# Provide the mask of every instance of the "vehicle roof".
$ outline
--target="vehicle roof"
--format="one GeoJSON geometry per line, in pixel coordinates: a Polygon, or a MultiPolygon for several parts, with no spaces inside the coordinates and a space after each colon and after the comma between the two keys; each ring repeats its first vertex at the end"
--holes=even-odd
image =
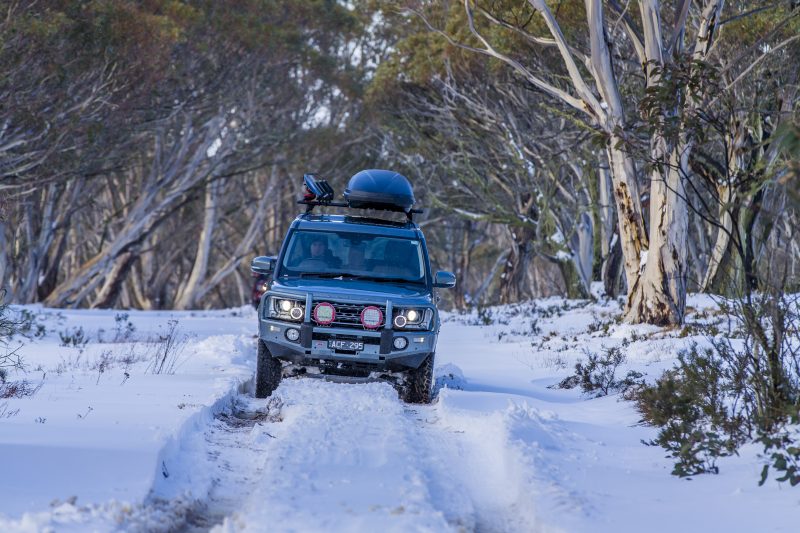
{"type": "Polygon", "coordinates": [[[331,231],[337,231],[367,233],[406,238],[421,238],[422,234],[417,225],[408,221],[403,222],[365,217],[328,214],[301,214],[294,220],[293,228],[304,230],[331,231]]]}

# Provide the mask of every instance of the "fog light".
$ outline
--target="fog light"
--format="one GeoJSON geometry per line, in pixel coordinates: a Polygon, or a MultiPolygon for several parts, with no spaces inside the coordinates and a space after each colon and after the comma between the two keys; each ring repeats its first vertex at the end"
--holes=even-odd
{"type": "Polygon", "coordinates": [[[395,349],[401,350],[407,347],[408,343],[407,339],[403,337],[396,337],[393,342],[393,345],[395,349]]]}
{"type": "Polygon", "coordinates": [[[285,334],[286,338],[290,341],[295,342],[299,339],[300,335],[300,331],[294,328],[290,328],[286,330],[285,334]]]}
{"type": "Polygon", "coordinates": [[[330,325],[335,319],[336,314],[334,306],[330,303],[326,302],[320,302],[314,309],[312,315],[316,322],[322,325],[330,325]]]}
{"type": "Polygon", "coordinates": [[[399,328],[403,328],[407,323],[407,321],[406,317],[402,315],[399,315],[394,318],[394,323],[395,327],[399,328]]]}
{"type": "Polygon", "coordinates": [[[289,313],[291,318],[295,320],[299,320],[303,317],[304,313],[303,309],[299,307],[293,307],[289,313]]]}

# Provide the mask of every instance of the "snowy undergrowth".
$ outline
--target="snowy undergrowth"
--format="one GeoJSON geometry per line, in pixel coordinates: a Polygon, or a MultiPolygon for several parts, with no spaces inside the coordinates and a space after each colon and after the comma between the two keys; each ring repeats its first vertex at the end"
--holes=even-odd
{"type": "Polygon", "coordinates": [[[182,441],[184,433],[193,426],[202,425],[219,401],[252,375],[252,325],[255,313],[248,309],[210,313],[162,313],[130,312],[120,320],[120,313],[104,311],[55,311],[32,306],[12,309],[34,326],[11,340],[26,365],[23,370],[8,374],[8,380],[35,382],[40,389],[33,395],[2,400],[13,415],[0,420],[0,455],[4,478],[0,488],[0,530],[40,531],[52,527],[59,532],[75,525],[75,531],[85,531],[85,521],[112,524],[141,505],[162,473],[161,466],[174,443],[182,441]],[[176,341],[184,344],[180,352],[165,352],[161,340],[177,320],[176,341]],[[153,372],[156,357],[168,358],[163,372],[153,372]],[[172,356],[176,357],[171,372],[168,365],[172,356]]]}
{"type": "Polygon", "coordinates": [[[756,486],[762,462],[757,446],[745,446],[739,456],[720,459],[720,474],[686,481],[670,476],[672,463],[660,448],[641,445],[655,436],[656,430],[642,425],[633,405],[614,393],[598,398],[575,389],[555,388],[589,355],[616,348],[625,354],[617,372],[635,370],[651,381],[675,363],[677,352],[693,344],[706,345],[705,331],[725,321],[710,298],[692,296],[686,327],[677,330],[619,324],[619,302],[551,299],[445,317],[436,360],[437,399],[431,406],[405,406],[387,384],[347,385],[305,378],[285,380],[269,400],[255,400],[245,388],[253,370],[255,317],[250,310],[203,313],[129,313],[137,335],[154,335],[175,318],[190,338],[185,352],[192,355],[170,375],[146,373],[146,360],[135,363],[128,379],[118,363],[99,376],[95,362],[106,349],[125,352],[127,344],[102,346],[96,340],[97,328],[106,329],[106,339],[115,338],[113,312],[62,312],[43,339],[32,336],[24,345],[30,378],[47,372],[42,389],[31,397],[11,400],[18,415],[0,422],[0,450],[22,466],[9,468],[15,488],[2,484],[0,531],[57,531],[322,531],[701,531],[793,531],[800,508],[796,495],[772,482],[756,486]],[[92,339],[84,347],[62,346],[55,330],[81,327],[92,339]],[[66,369],[58,375],[51,370],[61,364],[66,369]]]}

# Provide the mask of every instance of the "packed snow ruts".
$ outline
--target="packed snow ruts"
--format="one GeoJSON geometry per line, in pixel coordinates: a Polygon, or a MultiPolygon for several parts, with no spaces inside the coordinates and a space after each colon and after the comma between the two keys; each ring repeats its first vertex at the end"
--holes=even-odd
{"type": "MultiPolygon", "coordinates": [[[[169,475],[156,482],[149,505],[163,507],[169,500],[158,495],[171,495],[177,502],[191,502],[187,511],[181,508],[181,525],[170,530],[232,532],[255,526],[273,531],[344,529],[349,530],[491,531],[530,530],[534,527],[533,501],[525,501],[525,479],[514,480],[514,472],[524,471],[517,455],[503,451],[507,444],[502,420],[495,418],[479,429],[449,412],[439,412],[439,406],[408,406],[399,401],[396,391],[386,383],[342,384],[300,378],[286,380],[270,398],[261,400],[239,394],[200,431],[189,433],[180,446],[180,460],[175,460],[169,475]],[[192,493],[195,486],[210,487],[206,495],[192,493]],[[485,439],[486,428],[495,431],[495,438],[485,439]]],[[[135,520],[124,525],[130,530],[138,527],[135,520]]]]}

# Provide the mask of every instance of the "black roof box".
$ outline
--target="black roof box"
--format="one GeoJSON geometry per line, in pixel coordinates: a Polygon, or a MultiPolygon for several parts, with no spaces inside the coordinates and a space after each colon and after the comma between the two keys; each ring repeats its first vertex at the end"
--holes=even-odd
{"type": "Polygon", "coordinates": [[[409,212],[415,203],[412,186],[407,178],[397,172],[377,169],[370,169],[361,171],[352,176],[344,193],[344,196],[350,208],[359,208],[376,209],[409,212]]]}

